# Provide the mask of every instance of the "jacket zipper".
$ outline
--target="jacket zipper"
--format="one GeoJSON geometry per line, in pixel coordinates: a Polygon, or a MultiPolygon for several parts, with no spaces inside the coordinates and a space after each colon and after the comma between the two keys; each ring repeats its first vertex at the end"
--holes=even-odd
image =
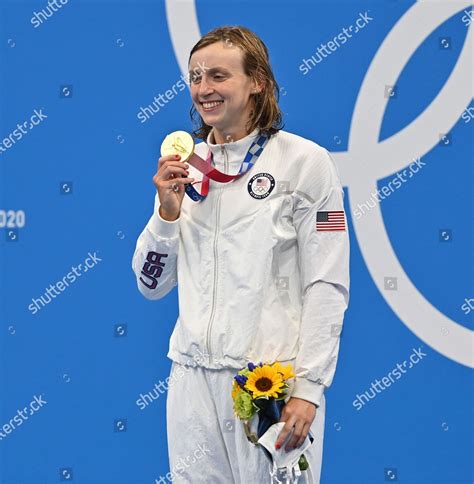
{"type": "MultiPolygon", "coordinates": [[[[224,187],[221,187],[218,193],[216,203],[216,228],[214,236],[214,277],[213,298],[211,314],[208,326],[207,333],[206,345],[207,353],[209,356],[209,362],[212,356],[211,349],[211,333],[212,325],[215,313],[218,272],[217,247],[218,236],[219,228],[219,224],[220,206],[222,194],[224,187]]],[[[228,166],[227,153],[224,146],[221,146],[221,154],[224,154],[225,170],[226,174],[228,170],[228,166]]]]}

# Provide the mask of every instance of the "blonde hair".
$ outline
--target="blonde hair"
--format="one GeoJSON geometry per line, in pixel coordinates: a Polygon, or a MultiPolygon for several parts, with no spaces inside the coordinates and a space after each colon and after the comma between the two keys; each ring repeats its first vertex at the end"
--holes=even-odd
{"type": "MultiPolygon", "coordinates": [[[[268,50],[265,44],[255,33],[243,26],[221,26],[207,33],[195,44],[190,53],[188,61],[188,65],[194,52],[202,48],[217,42],[223,42],[229,45],[237,45],[243,52],[243,68],[246,75],[258,82],[263,82],[263,87],[260,92],[252,93],[253,103],[253,108],[246,127],[248,134],[258,127],[260,134],[272,135],[283,128],[281,111],[278,104],[279,98],[279,87],[275,79],[269,60],[268,50]]],[[[195,108],[193,103],[190,112],[191,121],[198,127],[193,132],[194,136],[201,139],[206,139],[212,127],[206,124],[195,108]]]]}

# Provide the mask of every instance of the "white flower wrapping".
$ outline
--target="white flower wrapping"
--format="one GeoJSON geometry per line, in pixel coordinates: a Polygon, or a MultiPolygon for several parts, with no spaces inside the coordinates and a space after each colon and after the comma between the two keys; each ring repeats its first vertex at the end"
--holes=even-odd
{"type": "Polygon", "coordinates": [[[278,449],[275,448],[275,443],[286,422],[279,422],[274,424],[258,439],[258,443],[265,447],[272,456],[272,462],[270,474],[272,477],[272,481],[277,483],[284,482],[287,484],[292,483],[297,483],[302,475],[298,462],[301,456],[312,444],[310,437],[313,438],[310,431],[301,446],[293,449],[288,452],[285,449],[286,444],[293,435],[294,429],[289,433],[282,446],[278,449]],[[280,481],[277,476],[283,474],[286,481],[280,481]]]}

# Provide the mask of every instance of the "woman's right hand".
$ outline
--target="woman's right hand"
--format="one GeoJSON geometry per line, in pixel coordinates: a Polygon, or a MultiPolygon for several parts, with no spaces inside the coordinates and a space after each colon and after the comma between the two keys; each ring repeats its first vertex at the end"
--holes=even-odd
{"type": "Polygon", "coordinates": [[[157,189],[159,196],[160,203],[159,212],[160,216],[166,220],[171,221],[176,220],[179,216],[181,206],[185,193],[184,185],[192,182],[195,178],[189,178],[188,164],[180,161],[180,155],[168,155],[159,158],[158,163],[158,171],[153,177],[153,182],[157,189]],[[177,186],[177,191],[173,190],[173,186],[177,186]]]}

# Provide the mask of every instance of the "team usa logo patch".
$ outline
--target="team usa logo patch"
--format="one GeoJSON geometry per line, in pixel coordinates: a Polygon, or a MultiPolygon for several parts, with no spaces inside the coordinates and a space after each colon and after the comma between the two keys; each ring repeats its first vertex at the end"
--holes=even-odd
{"type": "Polygon", "coordinates": [[[316,231],[320,232],[325,231],[346,231],[345,217],[345,213],[341,210],[342,211],[318,211],[316,217],[316,231]]]}
{"type": "Polygon", "coordinates": [[[161,276],[165,263],[161,259],[169,256],[167,254],[163,254],[151,251],[147,255],[146,261],[142,269],[141,273],[145,278],[140,277],[140,281],[147,287],[150,289],[154,289],[157,287],[158,283],[157,279],[161,276]]]}
{"type": "Polygon", "coordinates": [[[258,199],[262,199],[267,197],[275,187],[275,181],[272,175],[268,173],[260,173],[253,176],[248,183],[248,191],[250,195],[254,198],[258,199]]]}

